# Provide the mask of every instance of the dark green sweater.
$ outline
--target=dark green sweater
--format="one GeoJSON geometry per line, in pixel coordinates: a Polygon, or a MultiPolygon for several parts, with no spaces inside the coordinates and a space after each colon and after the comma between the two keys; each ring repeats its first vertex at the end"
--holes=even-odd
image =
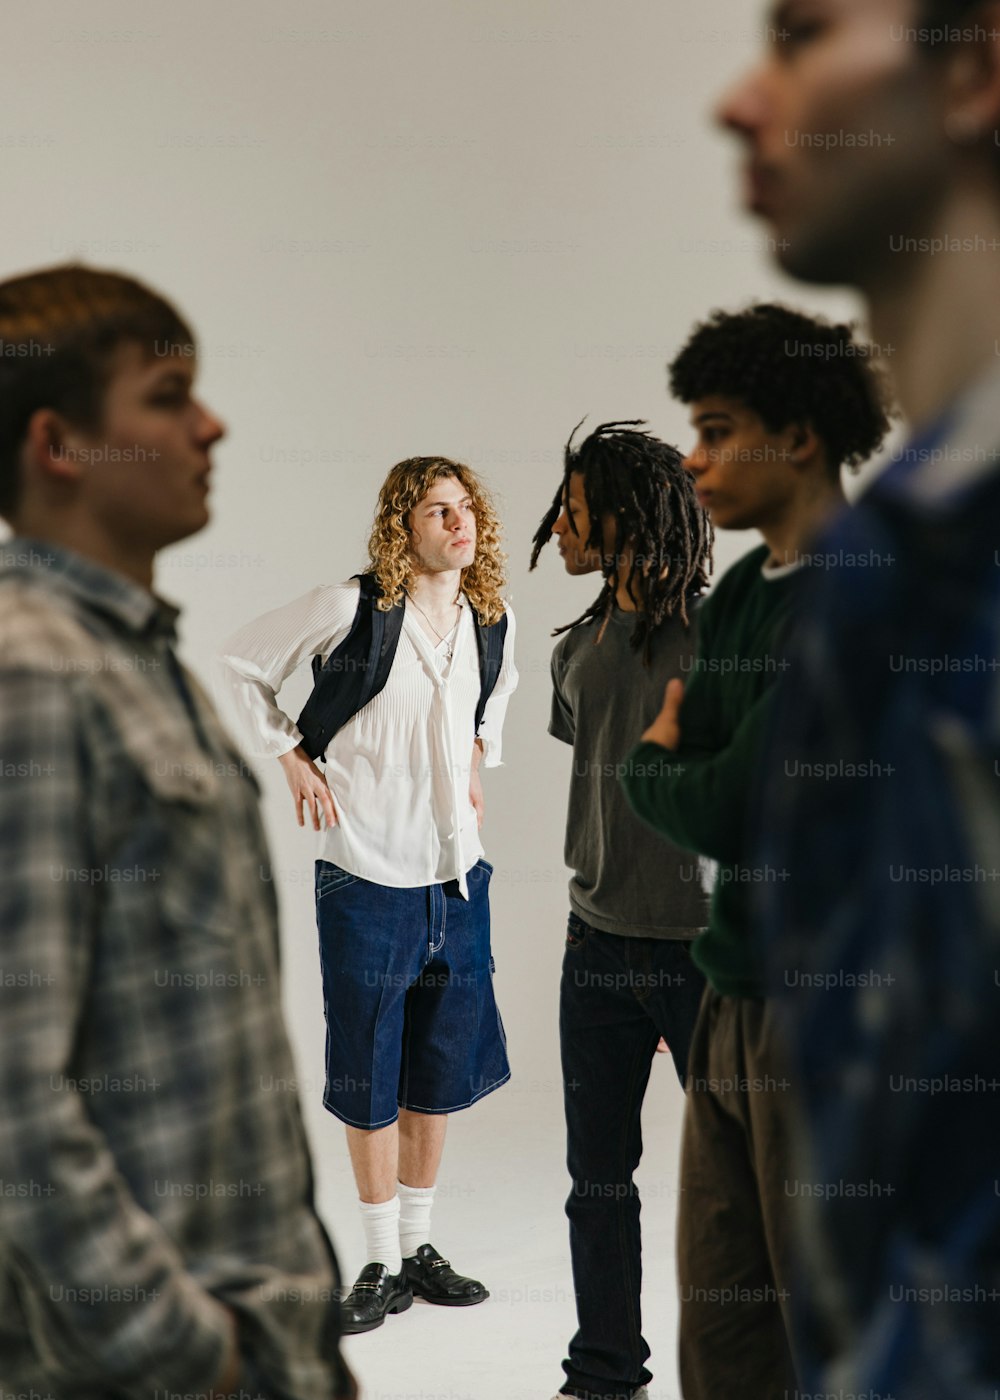
{"type": "Polygon", "coordinates": [[[770,550],[763,544],[732,566],[697,610],[697,654],[691,675],[683,675],[685,693],[680,713],[681,742],[672,765],[660,763],[667,751],[655,743],[641,743],[630,753],[622,783],[634,812],[673,842],[719,862],[708,927],[693,945],[693,958],[718,992],[726,995],[761,996],[763,992],[749,940],[749,911],[755,885],[782,875],[751,864],[752,836],[748,829],[748,810],[770,721],[773,686],[786,667],[783,644],[802,570],[769,578],[760,572],[770,550]]]}

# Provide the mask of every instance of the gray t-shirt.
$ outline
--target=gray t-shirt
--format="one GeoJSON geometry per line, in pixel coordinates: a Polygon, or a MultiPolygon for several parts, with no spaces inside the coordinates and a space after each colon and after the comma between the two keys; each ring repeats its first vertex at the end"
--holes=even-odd
{"type": "Polygon", "coordinates": [[[694,939],[707,925],[711,866],[695,853],[677,847],[640,821],[629,807],[618,777],[625,759],[660,710],[666,685],[672,677],[688,678],[695,652],[694,628],[687,632],[677,616],[664,622],[652,636],[650,667],[643,666],[642,652],[629,645],[637,615],[615,608],[599,645],[594,644],[600,628],[598,621],[579,625],[561,636],[552,653],[553,697],[549,733],[573,746],[573,766],[569,795],[565,861],[574,872],[569,885],[571,909],[589,925],[608,933],[669,939],[694,939]]]}

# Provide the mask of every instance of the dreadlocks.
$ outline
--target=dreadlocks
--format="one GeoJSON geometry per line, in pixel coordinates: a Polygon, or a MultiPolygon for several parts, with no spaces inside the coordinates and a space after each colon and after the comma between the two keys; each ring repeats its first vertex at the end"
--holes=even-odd
{"type": "Polygon", "coordinates": [[[683,467],[681,453],[648,433],[642,419],[601,424],[575,450],[572,444],[575,428],[565,448],[563,480],[534,537],[530,569],[534,568],[568,497],[570,476],[576,471],[582,475],[592,532],[584,547],[601,551],[604,586],[594,603],[576,620],[554,630],[553,636],[599,617],[603,621],[596,640],[600,640],[612,612],[621,578],[619,568],[631,556],[632,563],[624,586],[638,609],[630,645],[643,651],[643,663],[649,665],[652,633],[664,620],[678,612],[684,625],[688,624],[687,602],[707,589],[712,566],[713,531],[709,519],[697,500],[691,475],[683,467]],[[604,519],[610,515],[615,520],[615,537],[610,554],[604,547],[604,519]]]}

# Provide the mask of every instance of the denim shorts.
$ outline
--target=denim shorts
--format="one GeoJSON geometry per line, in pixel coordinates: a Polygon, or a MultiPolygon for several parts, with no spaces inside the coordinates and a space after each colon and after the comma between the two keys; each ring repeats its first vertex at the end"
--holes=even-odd
{"type": "Polygon", "coordinates": [[[457,881],[395,889],[368,881],[324,860],[316,862],[316,903],[327,1031],[325,1107],[343,1122],[362,1129],[382,1128],[396,1120],[399,1108],[435,1115],[467,1108],[510,1078],[504,1030],[494,996],[490,937],[489,882],[493,867],[481,858],[467,874],[469,900],[460,895],[457,881]]]}

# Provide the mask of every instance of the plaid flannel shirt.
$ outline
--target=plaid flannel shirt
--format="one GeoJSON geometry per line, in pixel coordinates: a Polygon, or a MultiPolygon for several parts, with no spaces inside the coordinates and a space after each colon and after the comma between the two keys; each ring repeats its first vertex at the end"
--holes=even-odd
{"type": "Polygon", "coordinates": [[[121,576],[44,542],[16,539],[0,545],[0,1025],[0,1383],[5,1389],[75,1400],[205,1394],[219,1374],[234,1314],[245,1364],[241,1390],[289,1400],[330,1400],[338,1383],[336,1260],[313,1206],[311,1170],[281,1007],[276,909],[255,781],[203,693],[174,654],[176,610],[121,576]]]}

